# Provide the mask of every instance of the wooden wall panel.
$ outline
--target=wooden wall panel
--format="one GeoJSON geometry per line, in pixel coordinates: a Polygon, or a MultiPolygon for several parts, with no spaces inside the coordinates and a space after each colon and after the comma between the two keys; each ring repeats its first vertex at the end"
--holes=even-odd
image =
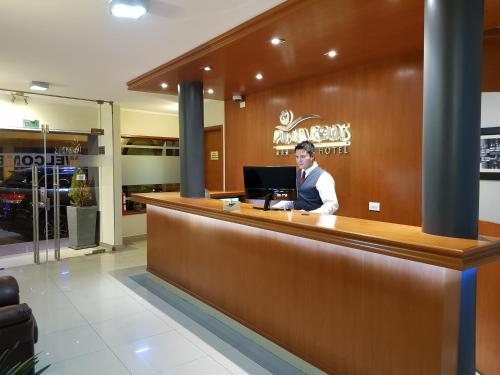
{"type": "Polygon", "coordinates": [[[205,187],[211,191],[219,191],[223,190],[223,159],[224,157],[223,148],[222,125],[218,126],[214,126],[205,128],[205,138],[204,142],[205,146],[205,154],[204,158],[205,162],[205,187]],[[210,154],[213,151],[218,151],[218,160],[210,160],[210,154]]]}
{"type": "Polygon", "coordinates": [[[315,77],[246,97],[246,108],[241,109],[231,101],[226,101],[226,189],[243,189],[242,166],[247,165],[295,165],[294,155],[276,156],[272,147],[273,128],[279,124],[279,115],[282,109],[291,109],[296,117],[306,114],[318,114],[322,119],[303,122],[304,127],[317,123],[328,124],[347,122],[351,123],[352,143],[348,155],[317,156],[319,164],[334,176],[340,204],[339,215],[414,225],[420,225],[421,189],[422,98],[422,56],[418,55],[389,59],[327,75],[315,77]],[[381,212],[368,212],[368,201],[381,201],[381,212]]]}
{"type": "MultiPolygon", "coordinates": [[[[485,265],[478,268],[477,282],[477,368],[483,375],[496,374],[500,374],[500,357],[499,353],[500,343],[500,300],[499,296],[500,284],[500,261],[485,265]]],[[[479,231],[481,235],[499,237],[500,239],[500,224],[489,222],[479,221],[479,231]]]]}
{"type": "Polygon", "coordinates": [[[494,92],[500,92],[500,29],[494,35],[484,39],[483,48],[483,80],[482,87],[483,91],[494,92]]]}

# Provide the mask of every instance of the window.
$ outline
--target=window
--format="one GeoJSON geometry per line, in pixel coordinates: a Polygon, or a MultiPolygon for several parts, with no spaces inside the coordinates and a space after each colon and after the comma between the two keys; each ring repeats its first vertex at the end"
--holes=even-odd
{"type": "Polygon", "coordinates": [[[122,136],[121,141],[122,151],[122,155],[136,155],[159,156],[179,156],[179,140],[172,138],[138,137],[126,136],[122,136]]]}
{"type": "Polygon", "coordinates": [[[129,196],[136,193],[180,191],[179,139],[175,138],[136,136],[121,136],[122,158],[122,191],[125,196],[125,206],[123,209],[125,215],[145,212],[145,205],[133,202],[129,196]]]}

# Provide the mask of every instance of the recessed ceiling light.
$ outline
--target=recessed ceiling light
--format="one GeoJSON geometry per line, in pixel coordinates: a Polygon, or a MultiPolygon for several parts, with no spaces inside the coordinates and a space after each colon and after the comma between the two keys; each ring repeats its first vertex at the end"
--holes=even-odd
{"type": "Polygon", "coordinates": [[[212,94],[214,94],[214,90],[211,88],[210,87],[207,91],[207,93],[211,95],[212,94]]]}
{"type": "Polygon", "coordinates": [[[213,69],[209,66],[205,66],[201,69],[203,70],[206,71],[210,71],[213,69]]]}
{"type": "Polygon", "coordinates": [[[142,17],[149,9],[149,0],[110,0],[111,12],[114,16],[122,18],[127,18],[138,19],[142,17]]]}
{"type": "Polygon", "coordinates": [[[164,82],[163,81],[160,85],[162,89],[164,89],[168,88],[168,84],[164,82]]]}
{"type": "Polygon", "coordinates": [[[271,39],[271,44],[275,45],[279,45],[280,44],[285,43],[285,40],[280,38],[275,37],[271,39]]]}
{"type": "Polygon", "coordinates": [[[31,90],[42,91],[46,91],[49,87],[49,83],[45,82],[36,81],[32,81],[30,88],[31,90]]]}
{"type": "Polygon", "coordinates": [[[150,0],[110,0],[111,13],[116,17],[138,19],[148,12],[150,0]]]}
{"type": "Polygon", "coordinates": [[[255,78],[258,80],[262,80],[263,79],[263,75],[261,73],[257,73],[259,74],[256,74],[255,78]]]}
{"type": "Polygon", "coordinates": [[[337,51],[333,50],[332,50],[328,51],[328,52],[323,55],[325,55],[331,58],[335,58],[333,57],[337,56],[337,51]]]}

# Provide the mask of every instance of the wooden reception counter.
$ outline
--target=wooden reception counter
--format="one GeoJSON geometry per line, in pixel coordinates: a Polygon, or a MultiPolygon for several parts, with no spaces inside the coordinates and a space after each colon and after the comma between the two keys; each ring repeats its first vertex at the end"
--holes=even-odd
{"type": "MultiPolygon", "coordinates": [[[[312,214],[305,215],[297,211],[261,211],[243,203],[236,211],[223,211],[223,202],[209,199],[182,198],[176,193],[134,194],[133,200],[147,204],[148,243],[147,266],[149,271],[214,307],[307,361],[331,374],[457,374],[460,325],[463,325],[464,303],[474,306],[475,294],[466,288],[467,278],[475,277],[475,267],[498,259],[500,255],[500,242],[492,239],[469,240],[426,235],[417,227],[328,215],[312,214]]],[[[473,335],[460,337],[461,342],[468,340],[474,343],[473,335]]]]}

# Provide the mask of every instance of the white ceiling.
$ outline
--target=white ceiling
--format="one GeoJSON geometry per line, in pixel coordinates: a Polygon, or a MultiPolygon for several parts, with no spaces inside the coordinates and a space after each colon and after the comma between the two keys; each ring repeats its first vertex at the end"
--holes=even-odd
{"type": "Polygon", "coordinates": [[[122,107],[159,112],[175,112],[176,97],[127,91],[126,82],[182,54],[278,4],[284,0],[151,0],[150,13],[138,21],[114,18],[109,11],[109,0],[0,0],[0,88],[27,91],[32,80],[49,82],[52,88],[46,93],[83,98],[109,100],[119,103],[122,107]]]}

